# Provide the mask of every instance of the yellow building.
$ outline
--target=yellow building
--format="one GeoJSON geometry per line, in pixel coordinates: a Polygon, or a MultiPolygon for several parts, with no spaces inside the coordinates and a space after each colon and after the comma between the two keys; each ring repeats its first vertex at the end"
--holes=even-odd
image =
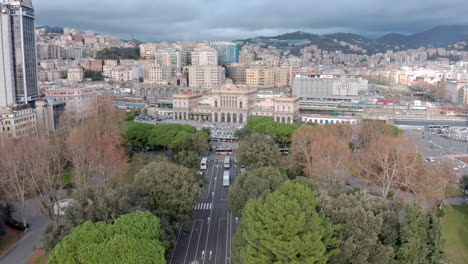
{"type": "Polygon", "coordinates": [[[263,67],[255,67],[257,68],[252,68],[246,69],[246,85],[250,87],[267,88],[275,87],[274,86],[274,72],[273,68],[263,67]]]}
{"type": "Polygon", "coordinates": [[[33,136],[37,135],[37,128],[36,115],[35,110],[31,108],[27,105],[21,105],[19,106],[15,106],[3,108],[0,108],[0,137],[9,138],[19,138],[27,136],[33,136]]]}

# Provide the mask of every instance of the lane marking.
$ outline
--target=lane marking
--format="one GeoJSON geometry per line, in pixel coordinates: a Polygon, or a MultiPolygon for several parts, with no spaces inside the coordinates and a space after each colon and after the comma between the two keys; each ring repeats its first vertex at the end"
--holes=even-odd
{"type": "Polygon", "coordinates": [[[195,225],[195,222],[193,222],[192,228],[190,232],[189,243],[188,242],[186,253],[184,257],[184,263],[186,263],[186,261],[189,249],[190,249],[191,239],[193,234],[193,230],[195,225]]]}
{"type": "MultiPolygon", "coordinates": [[[[208,224],[208,228],[207,237],[205,245],[205,250],[204,248],[205,253],[207,251],[207,247],[209,239],[209,235],[211,230],[211,221],[208,224]]],[[[213,210],[211,208],[209,217],[211,220],[213,211],[213,210]]],[[[217,181],[215,178],[214,185],[214,191],[216,191],[216,185],[217,181]]],[[[216,167],[216,171],[218,175],[219,169],[219,167],[216,167]]],[[[211,201],[213,204],[215,198],[213,194],[212,201],[211,201]]],[[[205,263],[205,260],[206,258],[203,259],[203,264],[205,263]]]]}
{"type": "Polygon", "coordinates": [[[197,243],[195,254],[195,258],[194,258],[196,261],[198,252],[199,244],[199,243],[201,239],[201,234],[204,227],[204,221],[202,220],[198,220],[201,221],[201,228],[199,233],[199,237],[197,243]]]}
{"type": "Polygon", "coordinates": [[[175,252],[177,248],[178,240],[179,242],[180,235],[183,225],[183,223],[179,229],[179,232],[177,237],[174,249],[171,257],[170,264],[172,264],[173,259],[175,252]]]}

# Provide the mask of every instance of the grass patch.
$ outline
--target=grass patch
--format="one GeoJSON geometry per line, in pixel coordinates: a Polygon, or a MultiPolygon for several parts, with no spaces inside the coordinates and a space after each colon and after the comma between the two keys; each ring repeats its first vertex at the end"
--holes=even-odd
{"type": "Polygon", "coordinates": [[[445,245],[446,259],[447,263],[456,264],[464,264],[468,263],[468,205],[455,205],[451,206],[445,206],[445,216],[442,222],[442,234],[445,241],[445,245]]]}
{"type": "Polygon", "coordinates": [[[445,195],[447,198],[454,197],[464,196],[464,193],[457,188],[451,185],[448,185],[446,190],[445,195]]]}
{"type": "Polygon", "coordinates": [[[45,255],[40,255],[34,262],[34,264],[42,264],[47,263],[47,260],[45,255]]]}
{"type": "Polygon", "coordinates": [[[36,249],[33,254],[25,263],[26,264],[47,264],[49,257],[43,249],[36,249]]]}

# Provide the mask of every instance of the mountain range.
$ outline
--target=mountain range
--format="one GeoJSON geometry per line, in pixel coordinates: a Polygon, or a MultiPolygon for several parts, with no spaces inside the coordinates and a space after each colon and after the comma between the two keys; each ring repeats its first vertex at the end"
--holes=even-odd
{"type": "Polygon", "coordinates": [[[405,35],[397,33],[391,33],[376,39],[372,39],[352,33],[339,33],[320,35],[299,31],[271,37],[259,37],[242,40],[239,41],[246,43],[262,43],[267,46],[288,47],[297,47],[311,45],[317,45],[320,49],[333,51],[338,50],[348,53],[362,53],[362,51],[352,49],[348,46],[344,46],[338,42],[342,41],[360,47],[369,53],[384,52],[387,50],[397,50],[416,49],[422,47],[430,48],[433,47],[449,47],[455,43],[461,41],[468,40],[468,26],[464,25],[446,25],[442,26],[438,26],[429,30],[409,35],[405,35]],[[300,40],[305,41],[302,46],[300,40]]]}

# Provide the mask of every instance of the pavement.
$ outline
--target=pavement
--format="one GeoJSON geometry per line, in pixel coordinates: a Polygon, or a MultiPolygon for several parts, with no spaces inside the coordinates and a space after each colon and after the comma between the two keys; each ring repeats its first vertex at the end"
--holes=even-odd
{"type": "MultiPolygon", "coordinates": [[[[30,231],[23,237],[11,248],[0,257],[0,264],[18,264],[25,263],[35,250],[36,249],[41,247],[40,238],[43,231],[47,225],[50,221],[49,217],[43,215],[40,211],[39,201],[36,199],[26,201],[26,211],[29,214],[25,216],[30,226],[30,231]]],[[[15,218],[19,219],[17,215],[20,211],[16,210],[14,215],[16,214],[15,218]]],[[[17,203],[14,207],[18,208],[17,203]]]]}
{"type": "MultiPolygon", "coordinates": [[[[236,155],[226,156],[215,155],[211,152],[208,156],[208,166],[204,176],[208,182],[204,187],[204,196],[197,198],[197,203],[194,208],[194,215],[190,222],[185,223],[180,229],[178,234],[174,251],[168,264],[191,264],[195,263],[206,264],[228,264],[232,263],[231,258],[232,238],[238,227],[240,220],[231,214],[227,207],[227,200],[229,196],[229,187],[223,187],[224,157],[231,157],[230,176],[231,186],[239,172],[235,164],[236,155]]],[[[238,143],[227,143],[235,148],[237,147],[238,143]]]]}

